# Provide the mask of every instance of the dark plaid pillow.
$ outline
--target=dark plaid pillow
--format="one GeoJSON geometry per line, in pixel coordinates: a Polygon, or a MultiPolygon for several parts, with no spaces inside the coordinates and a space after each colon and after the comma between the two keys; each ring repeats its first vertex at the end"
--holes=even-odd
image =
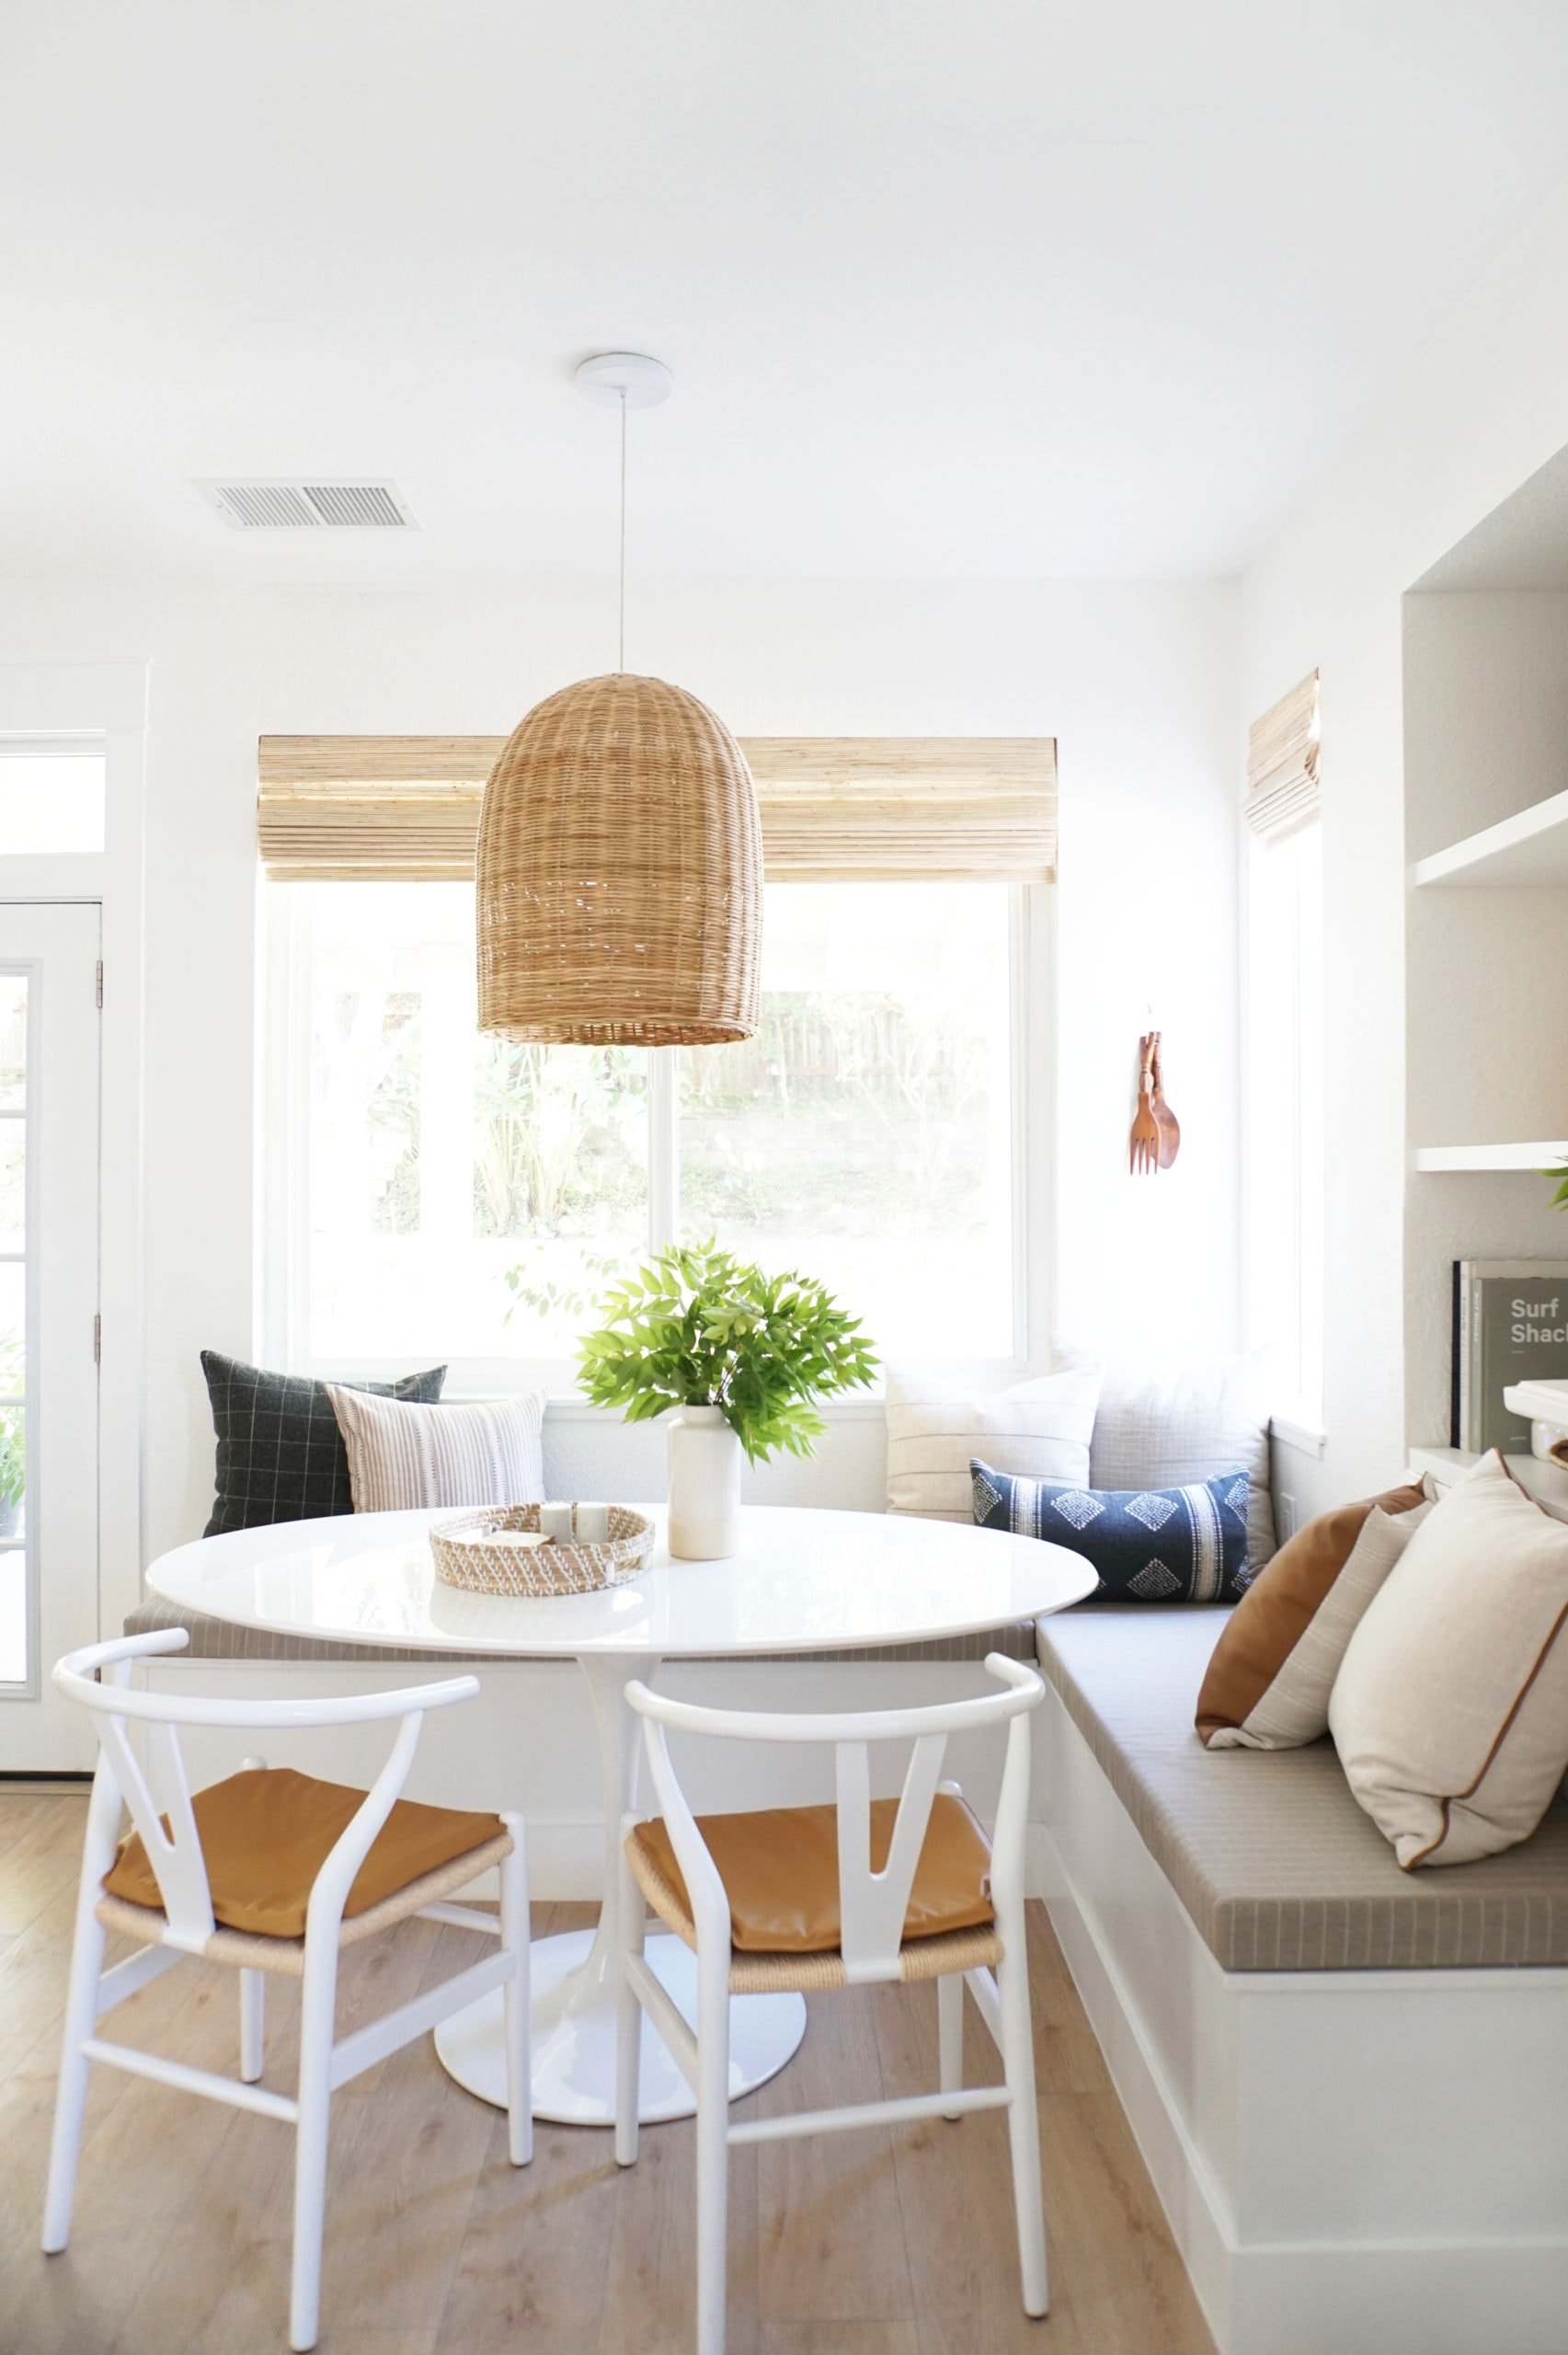
{"type": "MultiPolygon", "coordinates": [[[[200,1353],[217,1439],[215,1499],[204,1536],[269,1523],[350,1512],[352,1502],[346,1452],[325,1382],[263,1370],[205,1350],[200,1353]]],[[[395,1384],[361,1383],[350,1386],[383,1396],[432,1404],[440,1399],[446,1370],[444,1365],[405,1377],[395,1384]]]]}
{"type": "Polygon", "coordinates": [[[1097,1490],[1003,1473],[977,1459],[971,1462],[975,1523],[1061,1544],[1085,1557],[1098,1573],[1100,1598],[1147,1603],[1235,1602],[1252,1580],[1248,1551],[1249,1475],[1241,1466],[1192,1486],[1129,1490],[1097,1490]]]}

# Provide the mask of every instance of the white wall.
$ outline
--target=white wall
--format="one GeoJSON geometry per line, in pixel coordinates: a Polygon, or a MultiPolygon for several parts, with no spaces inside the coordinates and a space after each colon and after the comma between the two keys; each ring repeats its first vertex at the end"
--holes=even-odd
{"type": "MultiPolygon", "coordinates": [[[[1464,1187],[1471,1180],[1407,1177],[1404,1018],[1405,837],[1402,704],[1402,594],[1568,440],[1568,187],[1540,212],[1379,406],[1360,435],[1249,569],[1242,583],[1242,707],[1251,718],[1314,664],[1321,665],[1327,933],[1326,1023],[1328,1168],[1325,1414],[1330,1442],[1322,1465],[1301,1465],[1291,1480],[1304,1498],[1336,1499],[1382,1487],[1402,1467],[1406,1439],[1402,1248],[1407,1188],[1464,1187]]],[[[1422,1427],[1409,1436],[1430,1439],[1431,1367],[1413,1389],[1422,1427]]],[[[1538,1181],[1505,1178],[1485,1183],[1525,1189],[1538,1181]]],[[[1438,1346],[1430,1326],[1421,1347],[1438,1346]]]]}
{"type": "MultiPolygon", "coordinates": [[[[629,613],[628,649],[640,667],[677,678],[713,703],[740,733],[1055,733],[1062,786],[1058,1120],[1059,1329],[1076,1342],[1233,1347],[1237,1322],[1234,592],[1222,586],[686,582],[642,587],[629,613]],[[1167,1086],[1185,1128],[1181,1163],[1152,1184],[1126,1175],[1126,1149],[1146,999],[1166,1032],[1167,1086]]],[[[262,731],[506,731],[545,690],[603,666],[612,646],[611,589],[579,582],[438,596],[182,586],[106,588],[0,581],[0,660],[149,656],[153,664],[148,818],[148,1543],[155,1552],[200,1530],[210,1493],[212,1440],[196,1360],[203,1344],[243,1354],[254,1346],[256,740],[262,731]]],[[[765,1492],[875,1505],[880,1484],[881,1425],[864,1415],[835,1428],[816,1474],[765,1475],[765,1492]]],[[[638,1485],[658,1466],[655,1434],[596,1431],[579,1422],[555,1434],[557,1461],[574,1487],[638,1485]],[[608,1450],[603,1482],[584,1478],[590,1442],[608,1450]]],[[[1036,1242],[1048,1235],[1052,1169],[1042,1168],[1033,1212],[1036,1242]]],[[[1052,1022],[1048,976],[1040,976],[1041,1017],[1052,1022]]]]}
{"type": "MultiPolygon", "coordinates": [[[[1568,890],[1428,888],[1410,891],[1406,906],[1406,1086],[1409,1137],[1413,1144],[1479,1143],[1568,1136],[1568,1060],[1551,1044],[1568,1035],[1568,890]]],[[[1404,604],[1405,846],[1413,861],[1561,791],[1568,785],[1568,592],[1490,590],[1415,593],[1404,604]]],[[[1551,1189],[1532,1173],[1485,1176],[1413,1175],[1407,1188],[1405,1248],[1406,1422],[1413,1440],[1446,1443],[1449,1413],[1452,1262],[1459,1258],[1550,1258],[1568,1251],[1568,1223],[1550,1208],[1551,1189]]]]}

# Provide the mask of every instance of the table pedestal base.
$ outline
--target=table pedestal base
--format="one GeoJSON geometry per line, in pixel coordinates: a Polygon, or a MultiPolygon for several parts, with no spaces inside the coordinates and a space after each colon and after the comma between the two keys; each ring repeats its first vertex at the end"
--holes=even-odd
{"type": "MultiPolygon", "coordinates": [[[[605,1940],[588,1930],[546,1937],[532,1945],[534,2115],[542,2120],[601,2127],[613,2124],[616,2000],[605,1940]]],[[[732,2100],[754,2089],[783,2068],[799,2047],[806,2029],[806,2005],[801,1995],[788,1993],[740,1995],[731,2000],[730,2093],[732,2100]]],[[[498,1991],[441,2025],[434,2033],[437,2053],[450,2074],[470,2092],[499,2108],[506,2106],[501,1993],[498,1991]]],[[[653,2023],[645,2014],[642,2026],[640,2120],[655,2124],[694,2114],[694,2097],[653,2023]]],[[[673,1936],[658,1935],[647,1939],[646,1958],[688,2020],[696,2023],[696,1967],[693,1954],[673,1936]]]]}

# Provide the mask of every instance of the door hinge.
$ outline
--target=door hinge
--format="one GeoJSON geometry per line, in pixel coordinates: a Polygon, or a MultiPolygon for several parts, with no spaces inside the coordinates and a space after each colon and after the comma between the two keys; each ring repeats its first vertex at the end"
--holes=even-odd
{"type": "Polygon", "coordinates": [[[94,1360],[96,1364],[101,1364],[101,1333],[102,1324],[101,1314],[96,1314],[94,1319],[94,1360]]]}
{"type": "Polygon", "coordinates": [[[98,1008],[102,1008],[104,1002],[104,968],[102,959],[97,961],[96,975],[96,1002],[98,1008]]]}

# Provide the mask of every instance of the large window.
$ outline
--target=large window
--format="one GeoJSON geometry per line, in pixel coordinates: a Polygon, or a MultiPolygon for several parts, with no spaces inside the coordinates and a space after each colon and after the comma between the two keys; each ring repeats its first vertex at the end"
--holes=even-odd
{"type": "Polygon", "coordinates": [[[651,1242],[712,1235],[764,1264],[819,1275],[858,1313],[885,1356],[1011,1360],[1024,1351],[1014,1238],[1014,1109],[1022,1059],[1013,937],[1024,892],[1003,882],[780,883],[766,893],[761,1027],[746,1045],[681,1051],[512,1046],[475,1031],[471,886],[455,883],[303,883],[270,885],[274,1036],[268,1123],[269,1155],[269,1345],[303,1368],[364,1372],[443,1357],[472,1382],[567,1376],[595,1294],[651,1242]]]}
{"type": "Polygon", "coordinates": [[[1322,1417],[1323,1244],[1322,881],[1321,822],[1313,821],[1281,841],[1251,844],[1248,883],[1248,977],[1251,1325],[1256,1343],[1267,1352],[1277,1423],[1295,1423],[1306,1437],[1317,1431],[1322,1417]]]}

